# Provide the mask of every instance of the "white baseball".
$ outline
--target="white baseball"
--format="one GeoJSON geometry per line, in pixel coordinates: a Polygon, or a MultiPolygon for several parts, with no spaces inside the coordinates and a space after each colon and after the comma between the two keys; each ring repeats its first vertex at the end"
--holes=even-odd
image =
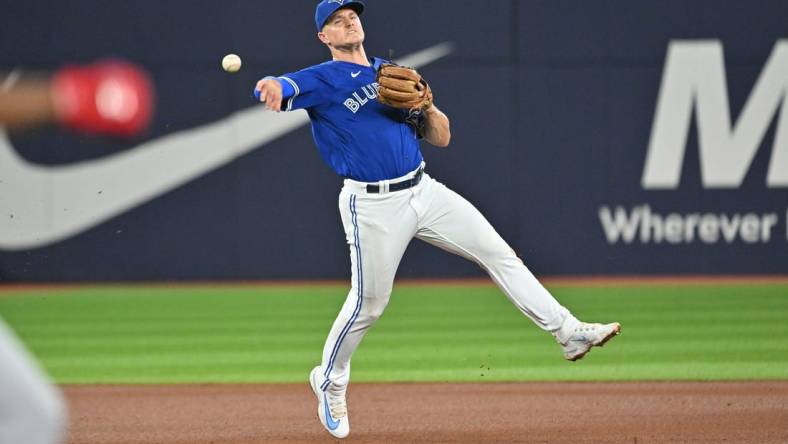
{"type": "Polygon", "coordinates": [[[241,67],[242,63],[241,59],[238,55],[234,54],[227,54],[222,60],[222,66],[225,71],[233,73],[239,71],[241,67]]]}

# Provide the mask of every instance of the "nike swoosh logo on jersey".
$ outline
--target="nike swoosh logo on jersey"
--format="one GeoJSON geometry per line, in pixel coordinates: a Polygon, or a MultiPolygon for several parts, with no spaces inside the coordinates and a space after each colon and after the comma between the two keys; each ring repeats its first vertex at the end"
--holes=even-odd
{"type": "Polygon", "coordinates": [[[357,71],[359,72],[351,73],[351,77],[355,78],[359,76],[361,72],[362,71],[357,71]]]}
{"type": "MultiPolygon", "coordinates": [[[[305,112],[271,113],[260,105],[234,113],[215,122],[159,137],[117,154],[67,165],[48,166],[30,163],[18,155],[4,131],[0,127],[0,250],[23,250],[50,245],[76,235],[162,195],[300,128],[310,122],[305,112]]],[[[442,43],[404,57],[396,61],[405,66],[422,67],[453,52],[453,44],[442,43]]]]}

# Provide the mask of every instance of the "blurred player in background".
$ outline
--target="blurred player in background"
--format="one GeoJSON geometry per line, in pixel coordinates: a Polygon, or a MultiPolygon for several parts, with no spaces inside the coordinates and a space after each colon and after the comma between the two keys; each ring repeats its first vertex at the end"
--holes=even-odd
{"type": "Polygon", "coordinates": [[[323,0],[316,6],[315,21],[320,41],[326,45],[332,56],[331,61],[278,77],[266,77],[257,83],[254,93],[274,111],[306,109],[311,120],[314,139],[323,158],[345,181],[339,197],[339,205],[351,257],[352,288],[327,338],[321,364],[312,370],[309,380],[318,401],[318,417],[329,433],[342,439],[350,430],[346,398],[352,355],[368,329],[382,314],[389,300],[397,268],[407,246],[414,237],[476,262],[484,269],[519,310],[541,328],[552,333],[561,346],[566,359],[575,361],[620,332],[620,324],[581,323],[544,288],[478,210],[463,198],[427,175],[419,144],[421,139],[437,147],[446,147],[451,140],[449,118],[433,104],[431,88],[414,70],[393,66],[383,59],[367,57],[363,44],[365,36],[360,17],[366,5],[356,0],[323,0]]]}
{"type": "MultiPolygon", "coordinates": [[[[32,130],[43,126],[54,125],[83,134],[118,136],[132,136],[145,130],[150,120],[153,108],[153,90],[147,74],[137,66],[118,60],[108,60],[85,66],[66,66],[56,71],[52,76],[30,79],[21,79],[18,70],[0,77],[0,126],[15,131],[32,130]]],[[[67,409],[61,393],[48,379],[22,344],[0,318],[0,444],[57,444],[65,442],[67,419],[67,409]]]]}
{"type": "Polygon", "coordinates": [[[58,70],[51,77],[21,80],[17,71],[7,75],[0,85],[0,125],[9,129],[30,129],[51,124],[56,124],[83,134],[102,134],[116,136],[134,136],[146,128],[151,118],[153,94],[147,74],[132,64],[119,60],[108,60],[85,66],[66,66],[58,70]]]}
{"type": "Polygon", "coordinates": [[[59,390],[49,382],[47,377],[14,334],[0,319],[0,443],[54,444],[64,442],[67,419],[65,403],[59,390]]]}

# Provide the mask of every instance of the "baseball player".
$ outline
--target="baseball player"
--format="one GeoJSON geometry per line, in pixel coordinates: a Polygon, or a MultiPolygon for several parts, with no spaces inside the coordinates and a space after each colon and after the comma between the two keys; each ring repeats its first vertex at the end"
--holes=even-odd
{"type": "Polygon", "coordinates": [[[360,17],[366,6],[358,0],[323,0],[317,5],[315,16],[318,37],[329,49],[333,60],[278,77],[266,77],[257,83],[254,94],[269,108],[276,111],[306,109],[311,120],[314,139],[323,160],[345,180],[339,196],[339,207],[351,257],[352,286],[326,340],[321,364],[312,370],[309,380],[318,401],[318,418],[330,434],[339,438],[347,437],[350,428],[346,400],[351,357],[368,328],[381,316],[389,300],[396,271],[407,245],[414,237],[478,263],[522,313],[542,329],[552,333],[563,349],[565,358],[573,361],[581,358],[594,346],[601,345],[621,331],[618,323],[602,325],[582,323],[552,297],[476,208],[460,196],[427,174],[419,145],[420,139],[438,147],[448,147],[451,137],[449,119],[434,103],[431,88],[415,70],[394,66],[379,58],[367,58],[363,44],[365,35],[360,17]]]}
{"type": "MultiPolygon", "coordinates": [[[[86,66],[69,65],[57,70],[52,77],[20,81],[15,71],[0,80],[0,129],[28,130],[54,124],[84,134],[102,134],[118,136],[130,136],[138,133],[146,128],[151,116],[153,91],[146,74],[139,67],[115,59],[86,66]]],[[[0,318],[0,444],[57,444],[65,442],[67,418],[67,409],[61,393],[48,379],[24,346],[0,318]]]]}

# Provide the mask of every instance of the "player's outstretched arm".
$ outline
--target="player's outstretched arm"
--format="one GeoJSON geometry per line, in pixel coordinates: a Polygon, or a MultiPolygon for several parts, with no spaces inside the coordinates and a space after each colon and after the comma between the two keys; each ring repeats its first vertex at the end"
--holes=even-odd
{"type": "Polygon", "coordinates": [[[448,147],[451,137],[449,118],[433,104],[427,109],[423,111],[425,116],[425,123],[423,131],[423,138],[429,143],[437,147],[448,147]]]}
{"type": "Polygon", "coordinates": [[[285,82],[278,78],[274,77],[265,77],[257,82],[253,93],[257,100],[265,104],[268,109],[278,112],[282,110],[282,103],[296,94],[292,81],[285,82]]]}
{"type": "Polygon", "coordinates": [[[56,121],[55,105],[48,82],[43,80],[30,80],[0,92],[0,125],[12,129],[27,129],[56,121]]]}
{"type": "Polygon", "coordinates": [[[268,109],[278,112],[280,111],[283,98],[283,90],[281,82],[277,79],[272,77],[268,77],[258,81],[255,88],[255,94],[260,102],[264,103],[268,109]]]}

